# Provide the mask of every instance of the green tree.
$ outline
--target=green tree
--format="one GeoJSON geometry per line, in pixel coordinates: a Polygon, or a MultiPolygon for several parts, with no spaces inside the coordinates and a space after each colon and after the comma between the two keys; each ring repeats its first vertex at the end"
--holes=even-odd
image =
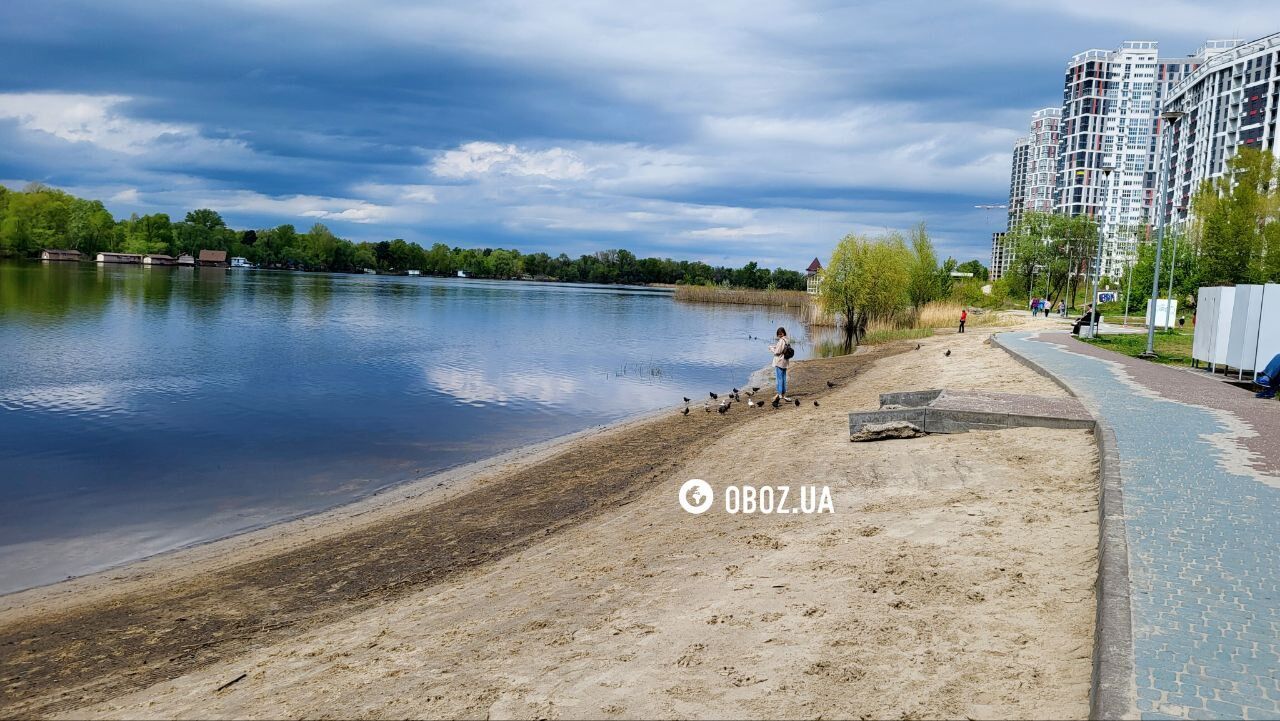
{"type": "Polygon", "coordinates": [[[976,259],[973,259],[959,264],[955,269],[960,272],[972,273],[974,278],[980,280],[985,281],[989,279],[989,269],[976,259]]]}
{"type": "Polygon", "coordinates": [[[911,230],[910,237],[912,256],[908,294],[913,308],[918,311],[922,306],[937,299],[941,296],[942,282],[939,276],[938,259],[925,225],[922,221],[911,230]]]}
{"type": "Polygon", "coordinates": [[[212,231],[226,227],[226,224],[220,214],[213,210],[206,208],[193,210],[188,212],[184,218],[184,222],[212,231]]]}
{"type": "Polygon", "coordinates": [[[1280,263],[1271,252],[1278,230],[1267,228],[1278,223],[1277,214],[1280,210],[1280,190],[1272,187],[1277,176],[1276,161],[1272,153],[1251,148],[1241,148],[1227,163],[1227,172],[1215,180],[1205,182],[1193,197],[1192,205],[1197,221],[1194,232],[1198,240],[1199,276],[1202,285],[1214,285],[1264,282],[1277,278],[1272,272],[1280,263]]]}
{"type": "Polygon", "coordinates": [[[869,323],[874,319],[890,319],[910,305],[908,290],[914,256],[900,236],[892,235],[876,239],[867,239],[851,234],[844,237],[834,250],[829,266],[823,270],[819,299],[824,311],[840,317],[847,348],[864,338],[869,323]]]}

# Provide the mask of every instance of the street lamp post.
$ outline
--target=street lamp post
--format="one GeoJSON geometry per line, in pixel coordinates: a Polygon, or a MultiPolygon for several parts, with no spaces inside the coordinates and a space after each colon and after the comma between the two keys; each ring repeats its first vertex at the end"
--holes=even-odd
{"type": "MultiPolygon", "coordinates": [[[[1126,283],[1125,306],[1125,310],[1123,326],[1127,328],[1128,321],[1132,283],[1133,268],[1136,263],[1137,257],[1137,253],[1135,252],[1135,256],[1126,268],[1126,283]]],[[[1134,241],[1135,243],[1135,250],[1136,252],[1137,239],[1135,235],[1134,241]]]]}
{"type": "MultiPolygon", "coordinates": [[[[1153,269],[1153,281],[1150,308],[1147,315],[1148,329],[1146,350],[1138,357],[1147,358],[1155,358],[1154,342],[1156,302],[1158,297],[1163,237],[1165,230],[1164,195],[1167,190],[1168,180],[1167,168],[1169,155],[1168,146],[1168,135],[1162,127],[1163,138],[1161,144],[1161,157],[1157,185],[1160,190],[1158,197],[1159,208],[1156,257],[1153,269]]],[[[1171,127],[1186,114],[1180,111],[1164,111],[1160,116],[1167,127],[1171,127]]]]}
{"type": "Polygon", "coordinates": [[[1100,208],[1101,221],[1099,223],[1097,251],[1094,262],[1092,293],[1091,301],[1090,336],[1096,338],[1098,334],[1098,295],[1103,247],[1105,235],[1106,213],[1106,203],[1110,190],[1110,184],[1109,179],[1114,169],[1109,163],[1101,168],[1104,178],[1105,190],[1100,208]]]}
{"type": "MultiPolygon", "coordinates": [[[[1174,233],[1173,238],[1172,256],[1170,266],[1167,294],[1169,301],[1166,305],[1166,328],[1171,327],[1172,301],[1172,290],[1176,268],[1176,264],[1179,236],[1174,233]]],[[[1179,207],[1180,213],[1183,208],[1179,207]]]]}

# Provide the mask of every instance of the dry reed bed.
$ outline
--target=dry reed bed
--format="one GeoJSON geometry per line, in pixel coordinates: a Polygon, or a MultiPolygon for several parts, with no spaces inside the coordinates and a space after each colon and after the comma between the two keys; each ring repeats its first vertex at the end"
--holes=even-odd
{"type": "Polygon", "coordinates": [[[674,294],[676,300],[694,302],[760,305],[780,307],[803,308],[810,304],[809,296],[805,291],[783,290],[766,290],[731,288],[712,286],[678,285],[674,294]]]}
{"type": "MultiPolygon", "coordinates": [[[[967,307],[951,301],[934,301],[923,306],[918,313],[907,310],[895,317],[874,319],[868,325],[868,333],[882,331],[896,331],[953,327],[958,325],[961,310],[967,307]]],[[[968,307],[967,327],[1000,327],[1016,324],[1016,320],[998,311],[968,307]]],[[[811,307],[808,321],[811,325],[831,327],[839,326],[838,318],[822,311],[816,302],[811,307]]]]}

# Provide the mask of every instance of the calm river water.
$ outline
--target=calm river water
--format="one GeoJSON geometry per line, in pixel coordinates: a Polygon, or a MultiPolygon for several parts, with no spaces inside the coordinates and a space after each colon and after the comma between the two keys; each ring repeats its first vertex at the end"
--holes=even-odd
{"type": "Polygon", "coordinates": [[[800,358],[811,352],[801,323],[777,309],[678,303],[667,293],[648,289],[447,279],[0,262],[0,582],[0,594],[39,585],[347,502],[389,485],[561,435],[744,384],[749,374],[770,361],[765,342],[780,323],[792,330],[800,358]]]}

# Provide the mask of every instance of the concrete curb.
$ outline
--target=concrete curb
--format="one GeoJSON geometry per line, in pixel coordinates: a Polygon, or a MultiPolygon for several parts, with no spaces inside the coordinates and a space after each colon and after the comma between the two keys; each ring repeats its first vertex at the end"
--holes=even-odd
{"type": "Polygon", "coordinates": [[[1125,527],[1124,500],[1119,458],[1114,432],[1101,414],[1064,381],[1010,346],[996,334],[992,336],[993,342],[1022,364],[1053,381],[1088,407],[1096,421],[1094,433],[1099,455],[1100,471],[1098,573],[1095,589],[1097,599],[1090,698],[1090,719],[1126,719],[1138,717],[1134,679],[1134,665],[1128,553],[1125,527]]]}

